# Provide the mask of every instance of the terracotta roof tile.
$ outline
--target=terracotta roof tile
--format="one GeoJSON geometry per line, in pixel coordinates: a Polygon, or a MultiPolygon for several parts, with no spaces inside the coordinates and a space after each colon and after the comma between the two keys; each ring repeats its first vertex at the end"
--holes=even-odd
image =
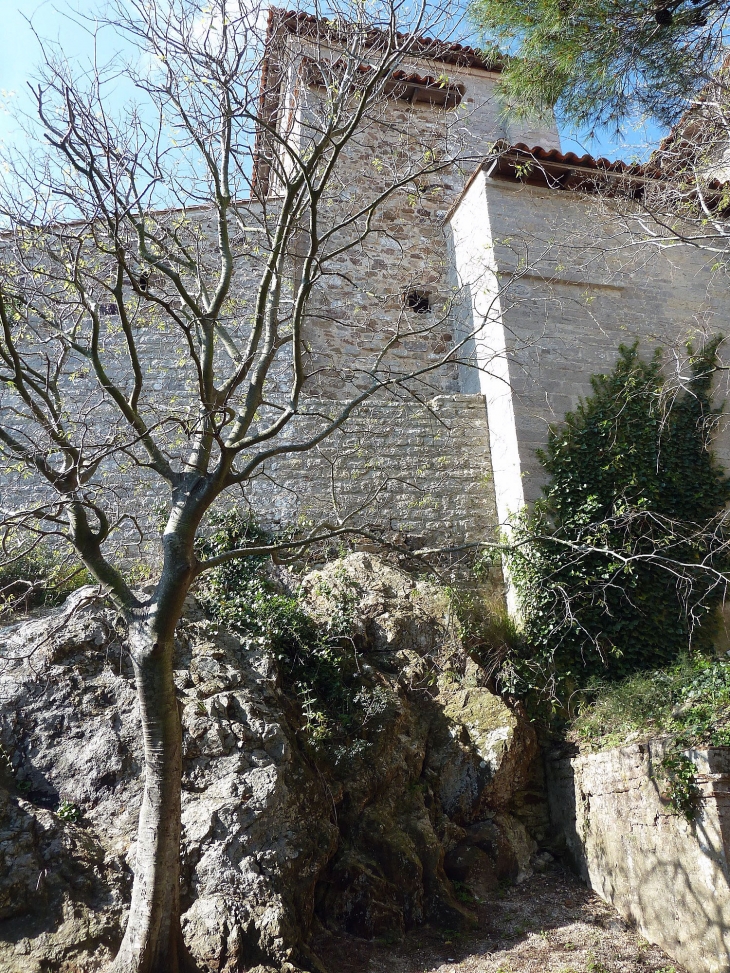
{"type": "MultiPolygon", "coordinates": [[[[442,41],[438,39],[423,36],[412,39],[411,54],[430,58],[455,65],[474,67],[484,70],[498,72],[502,70],[503,64],[501,60],[492,59],[488,62],[486,53],[474,47],[442,41]]],[[[337,29],[327,20],[302,11],[288,11],[282,8],[271,7],[269,14],[269,27],[283,28],[292,33],[304,35],[313,33],[331,35],[337,35],[337,29]]],[[[374,40],[383,33],[375,28],[371,32],[374,40]]],[[[405,40],[409,36],[405,34],[398,34],[399,38],[405,40]]]]}
{"type": "MultiPolygon", "coordinates": [[[[654,153],[646,163],[627,163],[621,160],[611,161],[605,158],[595,158],[588,154],[578,156],[572,152],[564,153],[556,149],[545,149],[539,146],[531,147],[524,143],[509,145],[504,142],[496,144],[494,154],[505,160],[506,166],[501,167],[500,174],[507,175],[510,165],[514,176],[518,175],[514,163],[525,160],[533,160],[541,164],[535,171],[536,175],[543,175],[543,181],[549,181],[549,171],[551,167],[559,168],[567,172],[572,168],[584,174],[586,170],[597,174],[620,175],[637,182],[665,181],[669,185],[678,175],[686,184],[686,172],[665,164],[666,160],[659,153],[654,153]]],[[[703,183],[703,193],[722,194],[730,184],[725,180],[713,179],[703,183]]],[[[679,188],[684,193],[688,192],[685,184],[679,188]]],[[[556,187],[563,184],[554,179],[556,187]]],[[[587,188],[584,181],[583,188],[587,188]]]]}
{"type": "MultiPolygon", "coordinates": [[[[464,92],[464,85],[445,82],[444,79],[402,70],[398,70],[391,73],[386,83],[385,92],[398,98],[413,102],[426,100],[443,107],[452,108],[459,104],[464,92]]],[[[328,78],[335,78],[340,71],[345,72],[348,66],[344,60],[338,60],[327,65],[326,76],[322,64],[307,56],[302,62],[307,83],[326,88],[328,78]]],[[[356,70],[358,75],[366,77],[373,71],[372,65],[360,64],[356,70]]]]}
{"type": "MultiPolygon", "coordinates": [[[[525,143],[510,144],[503,140],[495,144],[492,152],[479,164],[467,183],[459,198],[452,206],[446,218],[450,218],[479,172],[487,169],[490,175],[541,185],[557,190],[575,190],[586,193],[602,191],[606,188],[606,177],[623,177],[620,181],[629,194],[640,195],[648,184],[663,182],[670,189],[677,173],[658,167],[653,158],[643,164],[614,161],[585,154],[580,157],[572,152],[564,153],[558,149],[546,149],[540,146],[530,146],[525,143]]],[[[705,184],[702,189],[704,204],[717,209],[722,214],[730,214],[727,198],[730,182],[713,179],[705,184]]],[[[675,187],[681,198],[685,200],[693,188],[686,185],[683,176],[675,187]]]]}
{"type": "Polygon", "coordinates": [[[644,164],[626,163],[620,160],[612,161],[602,157],[596,158],[588,154],[579,156],[572,152],[564,153],[557,149],[545,149],[539,146],[531,147],[525,143],[518,143],[508,146],[504,142],[496,149],[503,154],[522,154],[544,163],[558,165],[564,167],[575,167],[601,172],[632,175],[648,178],[659,178],[661,174],[658,169],[644,164]]]}

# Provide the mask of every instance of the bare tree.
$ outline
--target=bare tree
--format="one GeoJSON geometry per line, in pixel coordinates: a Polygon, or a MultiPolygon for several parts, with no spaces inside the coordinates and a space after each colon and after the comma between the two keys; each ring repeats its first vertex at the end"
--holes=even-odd
{"type": "MultiPolygon", "coordinates": [[[[400,294],[380,292],[369,320],[347,319],[353,344],[335,348],[328,328],[336,289],[350,285],[348,257],[391,235],[393,205],[453,163],[459,147],[445,122],[425,138],[418,128],[393,122],[392,105],[410,84],[404,61],[436,59],[449,47],[422,38],[447,30],[449,9],[389,0],[371,5],[329,5],[325,13],[269,13],[242,0],[113,1],[104,26],[119,31],[138,59],[75,73],[60,52],[45,47],[45,64],[33,89],[42,149],[9,158],[0,198],[5,223],[0,284],[0,449],[6,500],[3,518],[3,561],[12,562],[49,537],[68,544],[109,595],[126,622],[143,721],[145,774],[131,910],[114,971],[173,971],[193,968],[179,926],[181,730],[173,680],[173,642],[186,596],[196,579],[226,558],[256,554],[269,547],[237,550],[205,562],[196,554],[196,538],[209,510],[226,495],[237,496],[271,460],[316,449],[373,396],[424,396],[432,372],[456,354],[437,340],[445,316],[409,314],[400,294]],[[132,590],[124,558],[140,543],[157,578],[148,596],[132,590]],[[379,178],[356,184],[372,131],[390,133],[393,151],[371,163],[379,178]],[[149,508],[156,499],[165,506],[165,526],[157,532],[149,508]],[[115,116],[108,102],[120,92],[134,96],[115,116]]],[[[446,77],[418,77],[419,90],[448,112],[460,97],[446,77]]],[[[304,541],[333,536],[350,528],[345,518],[311,528],[304,541]]]]}

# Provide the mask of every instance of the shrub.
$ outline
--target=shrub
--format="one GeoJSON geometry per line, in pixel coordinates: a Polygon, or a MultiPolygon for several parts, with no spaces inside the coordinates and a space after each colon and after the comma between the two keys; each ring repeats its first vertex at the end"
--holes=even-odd
{"type": "Polygon", "coordinates": [[[66,800],[62,800],[59,805],[56,812],[59,819],[65,822],[76,823],[81,819],[82,813],[78,806],[75,804],[66,800]]]}
{"type": "Polygon", "coordinates": [[[697,816],[701,807],[702,793],[697,781],[695,765],[688,755],[680,752],[671,752],[662,759],[660,771],[661,777],[660,783],[664,783],[667,789],[667,800],[672,810],[677,814],[682,816],[688,821],[693,821],[697,816]]]}
{"type": "Polygon", "coordinates": [[[590,699],[573,723],[572,732],[577,738],[592,749],[601,749],[622,744],[627,739],[647,739],[653,737],[671,737],[679,749],[707,746],[730,745],[730,662],[727,658],[709,659],[697,655],[685,658],[665,669],[636,674],[621,681],[591,687],[590,699]]]}
{"type": "Polygon", "coordinates": [[[691,644],[699,649],[710,645],[711,627],[702,625],[721,599],[723,585],[708,568],[725,568],[724,535],[718,516],[730,498],[730,481],[711,454],[708,439],[718,413],[710,399],[718,339],[691,357],[692,377],[683,391],[672,393],[661,373],[659,351],[649,362],[641,360],[635,347],[622,346],[613,373],[592,378],[593,394],[567,415],[563,426],[552,429],[540,462],[550,477],[542,499],[516,525],[508,558],[509,571],[517,590],[523,619],[521,648],[512,654],[501,675],[504,682],[522,693],[535,689],[563,700],[577,687],[596,677],[617,679],[637,671],[671,663],[691,644]]]}
{"type": "MultiPolygon", "coordinates": [[[[199,596],[202,606],[216,619],[247,638],[257,640],[275,655],[280,669],[284,689],[300,708],[309,740],[316,742],[344,740],[343,758],[360,750],[353,739],[391,703],[380,686],[363,678],[351,633],[355,594],[346,584],[326,593],[334,603],[325,623],[319,624],[306,612],[298,596],[283,592],[267,570],[268,557],[250,556],[226,562],[206,574],[199,596]]],[[[274,541],[275,537],[234,510],[214,518],[211,533],[203,543],[201,553],[208,558],[227,551],[274,541]]]]}
{"type": "Polygon", "coordinates": [[[0,618],[19,611],[27,611],[34,607],[59,605],[75,590],[84,585],[94,583],[94,579],[86,569],[65,560],[60,551],[39,545],[29,550],[10,553],[4,561],[0,561],[0,618]]]}

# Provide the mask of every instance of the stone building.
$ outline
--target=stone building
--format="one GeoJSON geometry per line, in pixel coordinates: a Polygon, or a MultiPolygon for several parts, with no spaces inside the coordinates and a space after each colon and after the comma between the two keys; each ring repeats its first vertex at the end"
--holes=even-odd
{"type": "MultiPolygon", "coordinates": [[[[641,168],[562,152],[554,118],[532,127],[506,122],[497,93],[498,67],[487,68],[474,50],[449,46],[435,59],[404,64],[404,87],[390,108],[393,129],[418,133],[414,144],[461,139],[458,163],[422,191],[416,203],[396,197],[386,210],[395,240],[380,240],[357,260],[348,255],[347,272],[329,293],[323,330],[331,347],[346,341],[347,320],[359,313],[356,290],[376,292],[381,301],[380,318],[398,314],[409,294],[425,303],[410,314],[449,306],[440,351],[455,337],[466,340],[458,354],[459,368],[443,368],[432,375],[430,411],[408,404],[371,407],[355,421],[368,429],[369,452],[401,468],[409,482],[388,495],[389,525],[416,542],[449,538],[459,541],[479,540],[540,494],[541,473],[534,451],[545,443],[549,424],[559,422],[590,390],[590,376],[612,370],[620,344],[638,340],[644,355],[662,347],[670,370],[686,375],[686,341],[698,343],[724,330],[730,309],[730,289],[712,254],[690,246],[643,246],[640,220],[607,203],[611,182],[643,181],[641,168]],[[436,103],[424,75],[447,79],[459,104],[436,103]]],[[[371,161],[387,154],[391,130],[374,128],[354,147],[351,160],[353,186],[378,179],[371,161]]],[[[302,118],[292,129],[301,132],[306,126],[308,90],[300,90],[289,112],[302,118]]],[[[719,456],[730,466],[730,437],[720,428],[716,445],[719,456]]],[[[346,495],[360,497],[360,488],[349,482],[346,462],[339,482],[346,495]]],[[[316,476],[311,456],[285,475],[316,476]]],[[[299,38],[305,15],[298,15],[287,27],[299,38]]]]}
{"type": "MultiPolygon", "coordinates": [[[[339,517],[384,528],[411,547],[472,543],[494,535],[516,510],[539,495],[540,473],[534,450],[545,442],[548,425],[561,419],[590,389],[590,375],[612,369],[620,343],[638,339],[647,354],[660,345],[681,373],[684,344],[722,331],[730,310],[730,295],[721,270],[712,269],[714,257],[687,245],[665,249],[638,245],[636,220],[612,209],[596,186],[640,178],[635,168],[562,153],[555,119],[520,125],[505,119],[497,92],[499,70],[470,48],[430,41],[398,68],[377,111],[357,130],[341,160],[334,207],[347,212],[427,152],[451,161],[425,178],[415,178],[387,197],[362,244],[332,258],[306,312],[307,340],[316,393],[291,428],[299,434],[347,390],[342,374],[346,362],[351,389],[358,373],[367,374],[386,340],[389,344],[388,376],[420,371],[408,386],[364,403],[341,430],[313,450],[272,457],[244,487],[242,498],[265,523],[282,524],[327,519],[334,503],[339,517]]],[[[328,28],[306,14],[275,14],[261,82],[261,108],[281,144],[304,152],[322,99],[322,71],[336,72],[339,58],[328,28]]],[[[237,202],[235,312],[246,326],[264,261],[261,245],[278,205],[282,159],[264,137],[258,146],[253,199],[237,202]]],[[[196,383],[175,327],[152,321],[140,297],[137,339],[153,412],[161,402],[179,430],[188,421],[184,389],[196,383]]],[[[184,213],[185,231],[203,254],[216,229],[206,207],[193,207],[184,213]]],[[[106,415],[102,393],[90,387],[79,400],[81,421],[106,415]]],[[[127,481],[111,470],[105,484],[120,511],[130,502],[127,481]]],[[[148,507],[154,484],[139,468],[134,505],[148,507]]],[[[37,484],[17,478],[5,484],[5,495],[36,496],[37,484]]],[[[730,466],[730,442],[721,429],[716,447],[730,466]]],[[[299,255],[291,253],[290,282],[297,282],[299,255]]],[[[0,409],[9,405],[8,392],[0,389],[0,409]]],[[[164,288],[165,281],[151,279],[150,289],[164,288]]],[[[169,452],[183,448],[170,438],[169,452]]]]}
{"type": "MultiPolygon", "coordinates": [[[[462,391],[478,390],[485,396],[497,508],[501,524],[508,521],[510,513],[540,496],[541,472],[534,451],[545,444],[549,424],[557,423],[591,391],[590,376],[612,370],[620,345],[638,341],[645,356],[663,348],[667,369],[680,380],[688,375],[686,342],[699,346],[709,337],[726,332],[730,302],[730,289],[714,254],[686,245],[666,247],[652,245],[642,230],[640,218],[607,203],[600,190],[631,177],[632,167],[525,144],[507,147],[479,164],[444,223],[451,236],[455,276],[466,297],[461,306],[465,329],[484,323],[471,350],[476,369],[462,370],[462,391]],[[570,178],[583,180],[583,192],[563,188],[570,178]]],[[[719,425],[715,452],[730,467],[730,442],[725,425],[719,425]]],[[[717,391],[720,401],[727,393],[727,378],[719,377],[717,391]]]]}

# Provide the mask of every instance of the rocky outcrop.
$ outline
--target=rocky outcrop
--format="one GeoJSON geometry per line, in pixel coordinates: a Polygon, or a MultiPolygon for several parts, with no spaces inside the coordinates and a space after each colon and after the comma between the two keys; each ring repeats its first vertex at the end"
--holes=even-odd
{"type": "MultiPolygon", "coordinates": [[[[248,969],[317,970],[321,966],[307,945],[313,922],[365,936],[398,934],[414,924],[431,920],[455,929],[472,918],[454,891],[453,881],[469,883],[475,895],[486,895],[499,880],[525,877],[535,845],[510,808],[527,785],[536,743],[529,726],[482,686],[480,669],[463,653],[446,594],[366,554],[356,554],[308,576],[302,585],[310,613],[324,627],[347,614],[347,690],[359,704],[357,726],[343,718],[336,733],[313,723],[305,690],[295,695],[266,639],[239,639],[212,622],[193,604],[180,627],[176,676],[184,731],[182,877],[183,931],[201,969],[215,971],[248,969]]],[[[141,796],[139,725],[135,688],[125,656],[124,630],[88,588],[81,590],[58,613],[4,630],[0,676],[0,738],[4,755],[0,793],[0,972],[100,969],[120,939],[133,874],[135,827],[141,796]]]]}

